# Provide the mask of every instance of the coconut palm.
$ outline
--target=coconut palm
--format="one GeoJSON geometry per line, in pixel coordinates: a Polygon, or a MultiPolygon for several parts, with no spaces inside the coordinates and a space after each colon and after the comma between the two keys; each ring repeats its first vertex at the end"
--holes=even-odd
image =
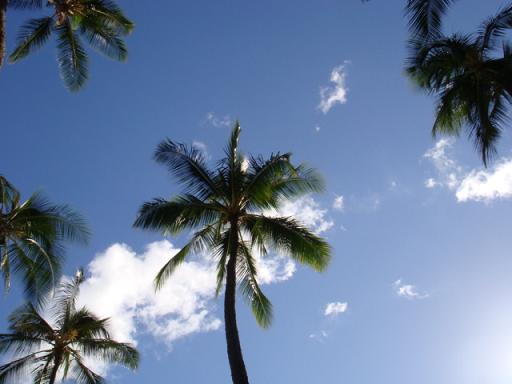
{"type": "MultiPolygon", "coordinates": [[[[73,91],[80,89],[88,78],[88,57],[79,35],[83,37],[92,47],[108,57],[123,62],[127,57],[127,49],[122,38],[132,31],[134,24],[124,16],[123,11],[111,0],[48,0],[47,5],[51,10],[51,15],[44,17],[32,19],[22,26],[18,36],[18,45],[9,57],[11,63],[17,62],[45,44],[53,33],[57,39],[57,55],[61,76],[67,88],[73,91]]],[[[22,8],[40,8],[43,4],[42,0],[8,0],[8,6],[22,8]]]]}
{"type": "Polygon", "coordinates": [[[39,297],[49,288],[53,285],[60,272],[63,250],[63,242],[67,240],[85,242],[88,238],[88,231],[83,218],[66,205],[52,205],[38,193],[32,195],[26,201],[22,202],[19,192],[0,174],[0,270],[3,275],[5,288],[9,289],[11,282],[11,272],[18,273],[24,282],[26,295],[31,299],[39,297]]]}
{"type": "Polygon", "coordinates": [[[22,306],[9,316],[9,334],[0,334],[0,353],[14,353],[16,359],[0,367],[0,384],[12,382],[16,377],[31,375],[35,384],[52,384],[62,377],[63,380],[70,375],[78,384],[97,384],[106,382],[102,377],[88,368],[84,360],[86,358],[95,358],[107,363],[118,363],[133,369],[137,368],[139,357],[137,350],[131,345],[113,340],[108,330],[108,319],[100,319],[84,307],[76,308],[76,302],[80,284],[83,280],[83,274],[80,270],[73,280],[61,283],[50,307],[51,319],[45,319],[40,309],[29,303],[22,306]]]}
{"type": "Polygon", "coordinates": [[[247,384],[248,379],[242,353],[236,319],[235,303],[237,282],[241,293],[249,303],[258,324],[264,328],[270,325],[272,317],[272,305],[259,287],[255,261],[256,253],[265,256],[269,249],[274,249],[320,271],[327,267],[330,257],[330,247],[324,240],[300,224],[293,217],[275,217],[264,213],[278,208],[282,202],[310,192],[320,192],[323,188],[323,184],[316,172],[302,165],[295,167],[290,163],[290,154],[274,154],[267,159],[260,157],[244,158],[238,148],[240,125],[236,123],[225,151],[225,155],[214,170],[208,169],[204,156],[200,150],[167,139],[160,144],[155,153],[155,160],[166,166],[184,188],[184,193],[169,200],[157,199],[142,205],[134,225],[140,228],[155,230],[171,234],[177,234],[187,230],[194,231],[191,240],[165,264],[155,278],[156,289],[160,288],[191,252],[209,252],[217,262],[217,295],[225,283],[224,310],[227,350],[233,384],[247,384]]]}
{"type": "Polygon", "coordinates": [[[462,127],[466,127],[470,137],[472,137],[485,165],[495,152],[495,146],[507,118],[507,111],[512,101],[512,46],[504,38],[505,31],[512,27],[512,5],[503,9],[495,15],[482,23],[477,33],[470,35],[457,34],[447,37],[441,36],[435,39],[415,38],[411,43],[412,52],[407,71],[412,80],[427,92],[438,96],[435,121],[433,127],[433,133],[459,134],[462,127]]]}

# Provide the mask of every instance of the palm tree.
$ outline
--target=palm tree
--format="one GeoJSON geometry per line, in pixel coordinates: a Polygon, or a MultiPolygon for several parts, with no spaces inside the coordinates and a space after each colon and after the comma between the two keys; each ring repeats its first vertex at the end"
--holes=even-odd
{"type": "Polygon", "coordinates": [[[84,358],[97,358],[105,362],[122,364],[132,369],[137,368],[139,357],[137,350],[129,344],[117,342],[111,338],[108,329],[108,319],[100,319],[85,308],[76,308],[76,299],[79,292],[79,285],[84,280],[82,271],[79,271],[73,280],[61,283],[50,309],[53,316],[53,321],[43,318],[40,310],[30,303],[25,304],[11,314],[9,318],[9,334],[0,334],[0,353],[15,353],[16,359],[0,367],[0,384],[11,382],[16,377],[31,372],[35,384],[54,384],[60,375],[64,379],[71,373],[78,384],[97,384],[105,382],[103,378],[85,365],[84,358]]]}
{"type": "Polygon", "coordinates": [[[259,325],[264,328],[270,325],[272,317],[272,305],[261,290],[258,283],[254,252],[264,255],[272,248],[320,271],[328,265],[330,258],[330,247],[325,241],[290,217],[272,217],[263,213],[270,209],[277,209],[283,201],[311,192],[320,192],[324,186],[315,171],[302,165],[295,167],[290,163],[290,154],[273,154],[266,160],[261,157],[243,158],[238,146],[240,127],[237,121],[225,151],[225,156],[214,170],[208,169],[204,156],[200,150],[167,139],[158,146],[154,160],[167,166],[184,188],[184,193],[169,200],[157,199],[142,205],[135,223],[135,227],[160,231],[171,234],[177,234],[186,230],[194,230],[192,238],[179,252],[166,263],[155,278],[156,289],[160,288],[190,252],[210,252],[217,262],[217,295],[225,282],[224,310],[227,351],[233,384],[247,384],[248,379],[242,353],[236,321],[235,300],[237,282],[242,296],[246,298],[259,325]]]}
{"type": "Polygon", "coordinates": [[[507,110],[512,100],[512,46],[503,38],[506,30],[512,28],[512,4],[482,23],[477,33],[470,35],[457,34],[447,37],[441,36],[435,39],[417,37],[411,41],[412,54],[406,71],[412,80],[429,93],[438,96],[435,121],[433,127],[433,134],[442,133],[457,135],[464,125],[467,129],[470,137],[472,137],[484,163],[486,165],[495,152],[495,146],[507,117],[507,110]]]}
{"type": "Polygon", "coordinates": [[[40,297],[49,288],[53,285],[60,272],[64,240],[87,242],[89,234],[83,218],[66,205],[52,205],[39,194],[35,193],[24,202],[21,202],[20,193],[0,174],[0,270],[3,275],[5,288],[9,289],[11,281],[11,270],[20,275],[24,279],[26,293],[30,299],[40,297]]]}
{"type": "MultiPolygon", "coordinates": [[[[112,0],[49,0],[47,6],[51,8],[51,15],[30,20],[22,27],[18,36],[18,45],[9,57],[11,63],[17,62],[46,43],[53,32],[57,37],[57,55],[61,76],[67,88],[73,91],[79,90],[86,82],[88,75],[88,59],[86,51],[81,42],[80,35],[95,49],[110,58],[120,61],[127,60],[127,49],[122,38],[130,33],[135,25],[125,17],[121,9],[112,0]]],[[[41,0],[8,0],[8,6],[19,8],[41,8],[43,3],[41,0]]]]}

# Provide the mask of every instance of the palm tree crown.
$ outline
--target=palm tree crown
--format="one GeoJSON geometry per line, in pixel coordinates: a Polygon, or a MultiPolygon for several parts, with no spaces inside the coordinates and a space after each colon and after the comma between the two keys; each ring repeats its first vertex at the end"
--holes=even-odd
{"type": "Polygon", "coordinates": [[[8,290],[11,280],[11,271],[20,274],[24,281],[26,294],[31,298],[40,297],[49,288],[53,285],[60,272],[64,240],[87,241],[89,234],[83,218],[66,205],[52,205],[39,194],[34,194],[25,201],[21,202],[20,194],[5,178],[0,175],[0,270],[3,275],[5,286],[8,290]]]}
{"type": "MultiPolygon", "coordinates": [[[[122,38],[132,31],[134,24],[126,18],[120,8],[112,0],[49,0],[46,5],[53,11],[50,16],[29,20],[21,29],[18,36],[18,45],[9,57],[10,63],[15,63],[43,45],[47,42],[52,33],[57,34],[57,48],[58,60],[61,76],[65,84],[70,90],[75,91],[81,88],[87,79],[88,73],[88,60],[86,51],[82,44],[79,34],[95,49],[110,58],[120,61],[127,60],[127,49],[122,38]]],[[[43,4],[42,0],[8,0],[8,6],[15,8],[42,8],[43,4]]]]}
{"type": "Polygon", "coordinates": [[[105,362],[121,364],[133,369],[137,368],[139,356],[137,350],[129,344],[118,342],[112,339],[107,328],[108,319],[100,319],[85,308],[76,308],[76,301],[80,284],[83,280],[83,274],[80,270],[73,280],[61,283],[50,310],[54,321],[46,320],[41,314],[40,310],[30,303],[24,305],[11,314],[9,321],[10,334],[0,334],[0,353],[12,353],[16,356],[15,360],[0,367],[0,384],[8,383],[16,377],[26,374],[31,374],[36,384],[54,384],[60,376],[64,380],[70,373],[78,384],[97,384],[104,383],[104,379],[85,365],[84,358],[97,358],[105,362]]]}
{"type": "Polygon", "coordinates": [[[271,303],[262,292],[258,283],[254,252],[264,255],[272,248],[320,271],[327,267],[330,257],[330,247],[325,241],[290,217],[271,217],[263,213],[267,210],[278,208],[283,201],[311,192],[320,192],[323,188],[323,183],[315,171],[303,165],[293,166],[290,161],[290,154],[273,154],[267,161],[261,157],[244,158],[237,147],[241,127],[236,123],[225,151],[225,157],[219,161],[215,170],[209,170],[201,150],[165,139],[159,146],[155,154],[156,161],[167,166],[185,189],[184,193],[169,200],[157,199],[142,205],[135,223],[136,227],[161,231],[170,234],[176,234],[188,230],[194,230],[192,238],[159,272],[155,280],[156,287],[160,288],[190,252],[210,252],[217,261],[217,294],[225,282],[225,320],[228,354],[234,383],[248,383],[242,357],[236,324],[235,307],[235,293],[237,282],[241,293],[247,300],[259,325],[265,327],[270,326],[272,315],[271,303]]]}
{"type": "Polygon", "coordinates": [[[422,88],[430,93],[438,95],[436,117],[433,127],[433,133],[458,134],[463,126],[467,127],[470,135],[473,139],[485,166],[495,152],[495,146],[507,117],[507,109],[512,101],[512,46],[503,38],[506,30],[512,28],[512,6],[508,6],[482,23],[477,33],[470,35],[456,34],[448,37],[440,36],[434,39],[418,37],[411,41],[412,54],[407,69],[409,76],[422,88]]]}

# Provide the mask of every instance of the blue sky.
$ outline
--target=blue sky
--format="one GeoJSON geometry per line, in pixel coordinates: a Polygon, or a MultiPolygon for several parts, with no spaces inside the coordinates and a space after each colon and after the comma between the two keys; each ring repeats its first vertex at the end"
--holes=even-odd
{"type": "MultiPolygon", "coordinates": [[[[327,191],[285,207],[327,238],[335,250],[332,265],[323,275],[276,258],[261,265],[267,273],[264,289],[274,305],[275,319],[270,330],[259,330],[247,306],[239,301],[239,328],[249,375],[252,383],[411,383],[508,383],[512,378],[512,268],[510,227],[512,188],[512,141],[508,130],[503,136],[496,161],[485,171],[467,138],[435,141],[429,134],[433,118],[433,100],[417,91],[403,75],[407,31],[402,11],[403,1],[299,0],[292,2],[230,0],[144,3],[126,0],[121,5],[138,26],[129,40],[129,62],[120,65],[91,53],[90,80],[82,92],[72,95],[63,88],[58,75],[53,42],[21,63],[4,67],[0,73],[1,138],[0,170],[25,194],[42,189],[53,202],[68,202],[87,217],[94,235],[88,247],[70,247],[65,270],[69,275],[79,266],[85,266],[89,277],[82,300],[103,315],[118,315],[115,333],[136,342],[142,354],[141,368],[135,373],[112,367],[107,374],[111,382],[227,383],[229,375],[222,324],[222,300],[212,299],[208,264],[202,257],[191,261],[157,298],[148,288],[154,269],[184,243],[185,237],[171,238],[131,229],[139,204],[156,196],[170,196],[178,191],[175,182],[150,158],[159,141],[167,137],[204,148],[213,163],[221,154],[234,118],[241,120],[243,151],[253,154],[292,151],[296,162],[304,161],[320,170],[327,182],[327,191]],[[321,98],[336,100],[329,110],[321,98]]],[[[484,17],[495,12],[503,1],[463,0],[450,11],[446,31],[472,31],[484,17]]],[[[16,288],[1,300],[0,328],[5,329],[5,316],[23,300],[16,288]]],[[[21,22],[31,16],[28,12],[9,13],[10,48],[21,22]]]]}

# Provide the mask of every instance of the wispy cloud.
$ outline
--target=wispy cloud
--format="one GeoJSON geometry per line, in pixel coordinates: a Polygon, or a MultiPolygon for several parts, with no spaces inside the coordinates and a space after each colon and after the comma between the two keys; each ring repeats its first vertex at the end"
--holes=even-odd
{"type": "Polygon", "coordinates": [[[332,204],[332,208],[339,211],[343,211],[344,209],[345,202],[344,200],[344,196],[340,195],[337,195],[334,199],[332,204]]]}
{"type": "Polygon", "coordinates": [[[437,141],[434,146],[425,153],[424,157],[431,161],[437,172],[437,178],[430,178],[425,181],[425,186],[428,188],[440,187],[444,186],[450,189],[455,189],[459,183],[459,179],[462,168],[448,155],[455,142],[455,140],[451,138],[444,138],[437,141]]]}
{"type": "Polygon", "coordinates": [[[325,114],[329,112],[336,104],[343,104],[347,102],[347,97],[348,89],[346,85],[346,65],[349,61],[345,61],[345,63],[336,67],[331,71],[330,80],[331,85],[320,88],[320,101],[318,108],[325,114]]]}
{"type": "Polygon", "coordinates": [[[311,333],[309,336],[310,339],[319,342],[324,343],[327,338],[328,338],[328,333],[324,330],[322,330],[316,333],[311,333]]]}
{"type": "Polygon", "coordinates": [[[327,316],[331,317],[335,317],[345,312],[348,308],[348,303],[346,302],[332,302],[327,304],[324,311],[324,315],[327,316]]]}
{"type": "Polygon", "coordinates": [[[231,127],[234,123],[234,119],[229,115],[218,116],[218,115],[213,112],[208,112],[205,118],[205,122],[213,126],[213,127],[222,128],[227,128],[231,127]]]}
{"type": "Polygon", "coordinates": [[[508,158],[504,158],[499,161],[489,169],[478,168],[467,172],[451,156],[450,151],[454,144],[454,139],[440,139],[434,146],[425,153],[424,157],[429,159],[437,170],[437,178],[430,177],[424,182],[427,188],[445,187],[451,190],[455,191],[455,195],[458,202],[477,201],[488,203],[493,200],[498,199],[512,198],[512,159],[508,158]]]}
{"type": "Polygon", "coordinates": [[[202,152],[205,157],[208,158],[209,156],[206,144],[202,142],[194,140],[192,143],[192,146],[202,152]]]}
{"type": "Polygon", "coordinates": [[[425,293],[421,293],[417,290],[416,286],[408,284],[403,283],[401,279],[397,279],[393,284],[393,288],[396,294],[400,297],[405,298],[411,300],[424,299],[429,297],[429,294],[425,293]]]}

